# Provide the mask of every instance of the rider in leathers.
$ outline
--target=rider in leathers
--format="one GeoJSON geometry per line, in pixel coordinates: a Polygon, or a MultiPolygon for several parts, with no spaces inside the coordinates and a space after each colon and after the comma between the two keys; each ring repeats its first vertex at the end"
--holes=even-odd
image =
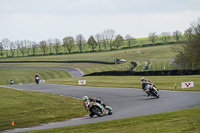
{"type": "Polygon", "coordinates": [[[156,86],[149,80],[150,81],[146,82],[147,86],[146,84],[146,90],[145,90],[147,94],[147,98],[150,94],[150,91],[154,89],[155,90],[157,91],[156,86]]]}
{"type": "MultiPolygon", "coordinates": [[[[105,114],[106,112],[105,108],[106,110],[106,105],[99,99],[93,98],[89,98],[86,96],[83,97],[83,98],[85,110],[88,111],[89,111],[89,107],[91,102],[96,102],[100,104],[104,107],[104,111],[101,113],[105,114]],[[88,101],[90,102],[85,102],[88,101]],[[87,104],[89,105],[86,105],[87,104]]],[[[89,115],[91,117],[94,115],[91,111],[89,115]]]]}
{"type": "Polygon", "coordinates": [[[145,90],[147,79],[146,80],[143,76],[141,79],[141,85],[143,90],[145,90]]]}
{"type": "Polygon", "coordinates": [[[89,98],[86,96],[83,97],[83,98],[85,110],[89,111],[88,110],[88,108],[85,104],[85,101],[88,100],[89,100],[91,104],[91,102],[96,102],[100,104],[105,108],[107,106],[99,99],[93,98],[89,98]]]}

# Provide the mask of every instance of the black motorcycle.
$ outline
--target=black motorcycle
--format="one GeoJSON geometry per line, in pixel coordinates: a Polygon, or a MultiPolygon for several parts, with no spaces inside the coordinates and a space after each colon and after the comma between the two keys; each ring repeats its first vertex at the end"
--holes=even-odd
{"type": "Polygon", "coordinates": [[[90,109],[88,109],[90,112],[89,116],[92,117],[95,115],[99,116],[97,117],[102,117],[104,115],[112,115],[112,108],[110,106],[102,105],[100,103],[92,101],[93,102],[87,101],[86,100],[84,104],[90,109]]]}

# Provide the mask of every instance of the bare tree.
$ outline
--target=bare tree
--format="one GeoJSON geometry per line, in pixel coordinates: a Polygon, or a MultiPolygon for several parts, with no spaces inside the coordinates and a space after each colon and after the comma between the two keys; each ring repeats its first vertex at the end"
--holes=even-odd
{"type": "Polygon", "coordinates": [[[173,38],[177,41],[175,42],[179,42],[180,39],[182,34],[181,32],[177,30],[178,31],[173,32],[173,38]]]}
{"type": "Polygon", "coordinates": [[[156,32],[153,32],[149,34],[148,39],[148,40],[152,42],[152,44],[156,44],[155,43],[159,38],[156,34],[156,32]]]}
{"type": "Polygon", "coordinates": [[[114,42],[114,46],[118,48],[117,49],[121,46],[123,45],[123,41],[124,41],[123,37],[119,34],[118,34],[115,39],[114,42]]]}
{"type": "Polygon", "coordinates": [[[128,33],[125,37],[126,41],[128,42],[128,46],[131,47],[131,45],[135,43],[136,41],[136,39],[129,34],[128,33]]]}
{"type": "Polygon", "coordinates": [[[185,29],[184,36],[184,40],[187,41],[191,41],[192,40],[192,36],[193,32],[192,34],[193,30],[191,27],[189,28],[186,30],[185,29]]]}
{"type": "Polygon", "coordinates": [[[15,52],[16,48],[16,46],[14,42],[11,42],[10,45],[11,57],[14,57],[15,52]]]}
{"type": "Polygon", "coordinates": [[[27,54],[29,55],[31,48],[32,45],[31,44],[32,42],[28,40],[24,40],[25,48],[27,54]]]}
{"type": "Polygon", "coordinates": [[[81,52],[82,52],[86,41],[85,40],[84,36],[81,34],[80,34],[76,36],[76,44],[78,47],[80,51],[81,52]]]}
{"type": "Polygon", "coordinates": [[[49,51],[51,55],[52,52],[52,47],[54,43],[54,40],[50,38],[50,39],[47,40],[47,44],[49,45],[49,51]]]}
{"type": "Polygon", "coordinates": [[[24,57],[26,50],[25,52],[26,48],[25,50],[26,47],[25,44],[23,40],[19,41],[19,47],[20,51],[24,57]]]}
{"type": "Polygon", "coordinates": [[[16,48],[17,54],[17,56],[19,56],[20,46],[20,41],[16,40],[18,41],[15,41],[16,48]]]}
{"type": "Polygon", "coordinates": [[[95,35],[95,37],[98,47],[99,51],[101,51],[101,46],[103,41],[103,37],[101,33],[100,35],[99,33],[95,35]]]}
{"type": "Polygon", "coordinates": [[[112,29],[107,29],[106,31],[105,29],[103,33],[106,41],[106,42],[110,48],[112,51],[112,49],[114,45],[114,40],[116,36],[115,33],[116,32],[112,29]]]}
{"type": "Polygon", "coordinates": [[[57,38],[55,38],[54,41],[53,47],[55,48],[56,52],[57,55],[61,44],[61,41],[57,38]]]}
{"type": "Polygon", "coordinates": [[[2,42],[0,42],[0,51],[1,53],[0,54],[2,59],[3,53],[4,48],[2,42]]]}
{"type": "Polygon", "coordinates": [[[90,36],[89,40],[88,38],[88,44],[91,49],[92,47],[93,52],[94,50],[97,46],[98,45],[96,41],[93,36],[90,36]]]}
{"type": "Polygon", "coordinates": [[[71,53],[71,51],[75,46],[74,42],[74,38],[70,36],[67,36],[69,37],[65,37],[63,40],[63,44],[65,48],[66,47],[69,53],[71,53]]]}
{"type": "Polygon", "coordinates": [[[41,50],[42,50],[44,55],[45,55],[48,49],[48,46],[45,40],[39,42],[41,50]]]}
{"type": "Polygon", "coordinates": [[[34,56],[36,51],[37,45],[37,44],[34,40],[32,43],[32,52],[34,56]]]}
{"type": "Polygon", "coordinates": [[[184,34],[185,40],[185,44],[179,46],[181,46],[178,50],[177,48],[178,54],[175,59],[176,65],[177,63],[180,68],[184,68],[189,69],[187,68],[194,69],[199,69],[200,67],[200,34],[200,17],[198,20],[192,23],[190,28],[186,30],[184,34]]]}
{"type": "Polygon", "coordinates": [[[105,50],[106,52],[107,47],[107,43],[106,38],[103,32],[102,35],[102,43],[105,50]]]}
{"type": "Polygon", "coordinates": [[[6,52],[7,58],[9,56],[8,53],[8,49],[11,49],[9,47],[11,42],[10,41],[8,38],[4,38],[3,40],[2,38],[2,42],[4,49],[6,52]]]}
{"type": "Polygon", "coordinates": [[[170,32],[162,32],[160,36],[160,39],[164,42],[162,43],[167,44],[171,38],[170,32]]]}

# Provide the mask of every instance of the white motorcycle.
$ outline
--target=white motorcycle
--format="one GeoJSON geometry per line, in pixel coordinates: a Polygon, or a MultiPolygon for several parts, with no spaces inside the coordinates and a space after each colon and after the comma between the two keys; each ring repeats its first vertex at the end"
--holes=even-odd
{"type": "Polygon", "coordinates": [[[36,77],[35,80],[36,84],[39,84],[39,77],[36,77]]]}

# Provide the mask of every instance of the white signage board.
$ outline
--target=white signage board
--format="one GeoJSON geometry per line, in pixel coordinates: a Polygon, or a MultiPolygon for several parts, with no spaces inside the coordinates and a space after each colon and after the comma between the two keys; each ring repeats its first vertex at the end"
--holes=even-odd
{"type": "Polygon", "coordinates": [[[79,80],[78,83],[79,85],[83,85],[86,84],[86,80],[79,80]]]}
{"type": "Polygon", "coordinates": [[[190,82],[182,82],[181,84],[182,88],[187,88],[194,87],[194,82],[192,81],[190,82]]]}
{"type": "Polygon", "coordinates": [[[45,80],[40,80],[40,83],[45,83],[45,80]]]}

